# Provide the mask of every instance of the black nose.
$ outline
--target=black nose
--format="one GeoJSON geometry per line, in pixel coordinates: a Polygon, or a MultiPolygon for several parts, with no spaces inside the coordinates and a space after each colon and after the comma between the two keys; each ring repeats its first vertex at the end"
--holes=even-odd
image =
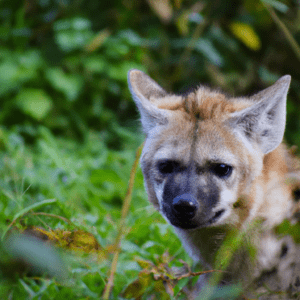
{"type": "Polygon", "coordinates": [[[183,218],[192,219],[195,215],[199,205],[198,204],[196,200],[192,195],[188,194],[182,194],[182,195],[175,197],[172,204],[173,211],[178,217],[183,218]]]}

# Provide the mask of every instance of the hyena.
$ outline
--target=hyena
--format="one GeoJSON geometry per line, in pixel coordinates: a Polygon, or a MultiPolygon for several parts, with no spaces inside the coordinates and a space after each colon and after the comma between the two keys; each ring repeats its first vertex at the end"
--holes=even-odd
{"type": "Polygon", "coordinates": [[[255,285],[256,291],[263,291],[265,285],[274,290],[288,292],[284,294],[260,299],[289,299],[300,285],[299,270],[299,248],[291,235],[277,236],[275,228],[287,219],[293,224],[299,220],[299,191],[295,193],[299,186],[299,161],[291,155],[282,142],[286,119],[286,99],[291,79],[289,75],[283,76],[272,86],[250,97],[240,97],[234,98],[202,86],[187,95],[176,95],[168,93],[146,74],[138,70],[131,70],[128,74],[129,88],[140,113],[142,126],[146,136],[141,162],[145,185],[149,200],[173,226],[187,252],[195,261],[199,261],[207,267],[213,268],[217,253],[228,232],[234,228],[239,232],[246,232],[245,237],[256,249],[255,259],[247,257],[248,253],[243,247],[235,254],[221,284],[242,280],[245,286],[255,285]],[[247,234],[247,228],[257,220],[261,221],[259,228],[247,234]]]}

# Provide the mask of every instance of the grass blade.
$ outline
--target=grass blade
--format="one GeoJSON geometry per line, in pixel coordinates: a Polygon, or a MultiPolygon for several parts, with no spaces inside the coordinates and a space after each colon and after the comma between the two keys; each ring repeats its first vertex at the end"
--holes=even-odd
{"type": "Polygon", "coordinates": [[[35,203],[25,208],[20,211],[14,216],[13,220],[9,225],[4,232],[2,236],[2,241],[8,231],[11,227],[16,221],[18,219],[30,211],[33,210],[43,207],[49,204],[51,204],[57,202],[57,200],[55,199],[47,199],[40,202],[35,203]]]}

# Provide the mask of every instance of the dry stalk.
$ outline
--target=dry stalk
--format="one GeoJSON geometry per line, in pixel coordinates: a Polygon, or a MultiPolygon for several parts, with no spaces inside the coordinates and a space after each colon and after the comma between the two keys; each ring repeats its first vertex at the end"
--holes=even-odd
{"type": "Polygon", "coordinates": [[[116,239],[115,246],[116,244],[116,250],[114,254],[111,266],[109,278],[105,287],[103,295],[103,300],[108,300],[110,295],[114,280],[114,276],[117,268],[118,257],[120,252],[120,245],[124,234],[125,228],[126,217],[127,217],[131,202],[135,176],[137,168],[143,145],[143,143],[137,150],[135,160],[132,167],[130,174],[129,182],[127,192],[124,200],[122,209],[120,222],[118,228],[118,233],[116,239]]]}

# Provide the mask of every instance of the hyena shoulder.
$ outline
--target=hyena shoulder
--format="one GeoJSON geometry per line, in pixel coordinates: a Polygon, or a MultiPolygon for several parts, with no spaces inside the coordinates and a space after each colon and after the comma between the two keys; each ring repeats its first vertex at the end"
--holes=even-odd
{"type": "Polygon", "coordinates": [[[290,153],[282,142],[286,119],[286,99],[291,76],[283,76],[272,86],[250,97],[231,98],[222,93],[201,87],[185,96],[169,94],[147,75],[137,70],[131,70],[129,74],[129,87],[135,102],[140,112],[142,126],[147,136],[141,159],[141,164],[149,200],[175,229],[185,248],[195,261],[200,261],[208,267],[213,267],[223,241],[232,231],[245,232],[245,239],[253,244],[257,253],[254,263],[246,257],[247,251],[241,250],[234,254],[227,277],[233,282],[242,278],[247,285],[251,282],[260,282],[262,278],[274,288],[287,290],[294,281],[300,252],[292,237],[288,236],[283,237],[276,235],[276,227],[287,219],[293,223],[298,222],[299,204],[296,200],[300,181],[299,160],[290,153]],[[250,233],[248,229],[258,220],[261,225],[250,233]]]}

